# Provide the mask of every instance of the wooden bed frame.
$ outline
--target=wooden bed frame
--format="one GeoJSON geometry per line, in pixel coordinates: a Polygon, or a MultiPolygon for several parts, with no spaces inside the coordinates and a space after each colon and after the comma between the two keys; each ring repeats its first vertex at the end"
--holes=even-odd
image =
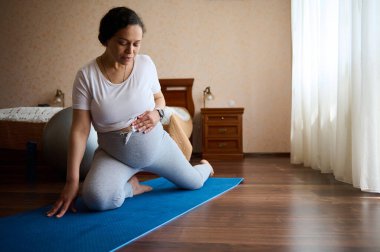
{"type": "Polygon", "coordinates": [[[161,86],[162,93],[164,94],[166,105],[169,106],[185,107],[189,112],[192,117],[194,117],[194,103],[192,94],[192,90],[194,79],[192,78],[188,78],[184,79],[159,79],[161,86]]]}
{"type": "Polygon", "coordinates": [[[42,137],[44,128],[46,124],[42,122],[40,123],[25,122],[9,121],[0,121],[0,149],[26,150],[28,142],[37,144],[37,150],[42,150],[42,137]]]}
{"type": "MultiPolygon", "coordinates": [[[[37,144],[37,149],[42,151],[42,138],[43,130],[46,124],[47,123],[32,123],[26,122],[4,121],[0,121],[0,148],[7,149],[26,150],[28,142],[32,142],[37,144]]],[[[194,79],[188,78],[186,79],[160,79],[161,88],[166,101],[166,105],[171,106],[185,107],[193,118],[194,114],[194,104],[192,96],[192,88],[194,79]]]]}

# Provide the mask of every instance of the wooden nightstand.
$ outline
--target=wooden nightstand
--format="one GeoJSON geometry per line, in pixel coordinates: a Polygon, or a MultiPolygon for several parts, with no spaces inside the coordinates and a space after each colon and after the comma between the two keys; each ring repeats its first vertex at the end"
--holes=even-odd
{"type": "Polygon", "coordinates": [[[242,126],[242,116],[245,108],[203,108],[201,110],[203,130],[202,131],[203,135],[202,140],[202,157],[206,159],[243,159],[242,126]]]}

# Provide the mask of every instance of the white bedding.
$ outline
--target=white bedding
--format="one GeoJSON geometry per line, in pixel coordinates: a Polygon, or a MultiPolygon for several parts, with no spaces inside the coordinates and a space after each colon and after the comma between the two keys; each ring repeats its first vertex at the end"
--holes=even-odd
{"type": "Polygon", "coordinates": [[[187,108],[180,107],[166,106],[164,109],[164,116],[162,120],[162,124],[164,125],[168,125],[170,121],[170,117],[174,114],[180,119],[184,121],[188,121],[192,118],[191,117],[189,113],[186,109],[187,108]]]}
{"type": "Polygon", "coordinates": [[[58,107],[18,107],[14,108],[0,109],[0,120],[5,121],[31,122],[36,123],[41,123],[48,122],[51,117],[58,112],[64,108],[58,107]]]}

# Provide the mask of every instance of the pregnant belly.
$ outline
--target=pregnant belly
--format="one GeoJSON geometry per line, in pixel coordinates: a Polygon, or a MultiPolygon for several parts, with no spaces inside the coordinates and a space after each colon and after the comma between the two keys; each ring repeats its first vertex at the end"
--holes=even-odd
{"type": "Polygon", "coordinates": [[[151,165],[157,158],[162,147],[163,149],[162,142],[164,132],[163,128],[161,124],[157,124],[150,132],[145,134],[140,132],[134,132],[130,137],[127,143],[125,145],[125,138],[118,135],[110,137],[102,138],[104,139],[99,138],[99,143],[100,147],[106,151],[110,155],[132,168],[136,168],[137,169],[146,167],[151,165]]]}

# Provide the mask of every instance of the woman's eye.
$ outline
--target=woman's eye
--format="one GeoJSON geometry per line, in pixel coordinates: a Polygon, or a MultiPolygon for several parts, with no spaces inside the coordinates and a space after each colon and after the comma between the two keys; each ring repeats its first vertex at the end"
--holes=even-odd
{"type": "Polygon", "coordinates": [[[119,45],[123,45],[124,46],[128,44],[128,41],[122,39],[118,39],[120,40],[117,40],[119,45]]]}
{"type": "MultiPolygon", "coordinates": [[[[124,46],[129,46],[127,47],[131,46],[131,42],[130,44],[129,42],[122,40],[120,40],[118,41],[119,45],[124,46]]],[[[140,45],[140,44],[138,41],[137,43],[133,43],[133,45],[132,43],[133,47],[139,47],[140,45]]]]}

